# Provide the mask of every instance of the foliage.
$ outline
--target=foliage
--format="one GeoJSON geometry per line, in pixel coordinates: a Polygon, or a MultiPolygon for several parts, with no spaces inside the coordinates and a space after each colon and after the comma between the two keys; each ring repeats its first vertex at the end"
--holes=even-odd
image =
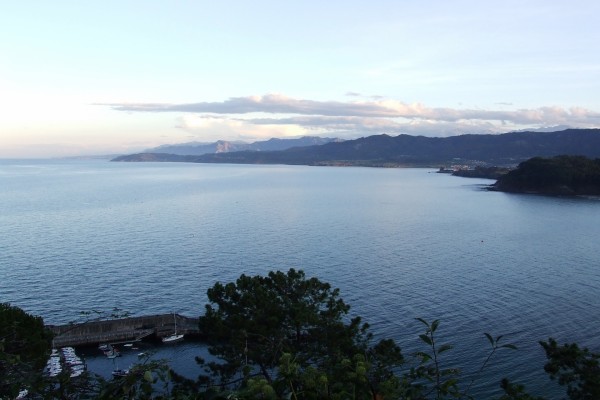
{"type": "Polygon", "coordinates": [[[453,172],[452,171],[452,175],[457,176],[474,178],[497,179],[509,172],[510,168],[493,166],[489,167],[477,166],[473,169],[459,169],[453,172]]]}
{"type": "Polygon", "coordinates": [[[545,350],[548,361],[545,365],[544,369],[552,379],[558,380],[559,384],[567,387],[567,393],[570,399],[575,400],[585,400],[600,399],[600,354],[591,353],[587,348],[580,349],[577,344],[565,344],[561,347],[554,339],[550,338],[547,342],[541,341],[540,343],[545,350]]]}
{"type": "Polygon", "coordinates": [[[125,376],[108,382],[104,381],[100,386],[97,398],[107,400],[121,397],[129,399],[171,398],[170,388],[171,380],[171,376],[170,369],[166,360],[149,360],[147,357],[142,363],[136,364],[130,368],[129,373],[125,376]]]}
{"type": "Polygon", "coordinates": [[[306,394],[308,390],[342,393],[356,392],[357,382],[370,381],[372,390],[378,390],[386,379],[391,378],[390,365],[402,360],[400,352],[392,341],[382,342],[379,346],[386,346],[393,350],[387,360],[376,347],[369,349],[370,336],[367,324],[362,324],[360,318],[347,317],[350,308],[339,296],[339,289],[332,289],[330,285],[315,278],[307,279],[303,271],[291,269],[287,272],[270,272],[267,277],[241,275],[235,283],[224,284],[218,283],[208,290],[208,297],[211,303],[207,305],[205,315],[200,318],[200,329],[210,345],[210,353],[220,358],[219,362],[204,363],[218,383],[225,386],[237,383],[246,386],[265,381],[279,395],[290,392],[306,394]]]}
{"type": "Polygon", "coordinates": [[[7,303],[0,303],[0,378],[0,398],[5,397],[14,398],[25,385],[30,386],[36,384],[41,378],[40,370],[44,367],[51,345],[51,334],[44,326],[42,318],[29,315],[24,311],[7,303]]]}
{"type": "Polygon", "coordinates": [[[600,159],[593,160],[582,156],[559,156],[551,158],[535,157],[519,164],[518,168],[499,178],[495,186],[499,191],[534,192],[554,194],[600,194],[600,159]]]}
{"type": "Polygon", "coordinates": [[[481,374],[485,368],[488,364],[494,354],[500,349],[506,348],[507,349],[517,350],[516,346],[512,344],[499,344],[504,335],[500,335],[494,338],[488,333],[484,333],[484,334],[490,343],[492,349],[488,356],[484,361],[482,365],[478,371],[472,379],[468,386],[464,392],[465,396],[468,394],[474,382],[481,374]]]}
{"type": "Polygon", "coordinates": [[[425,392],[426,397],[431,393],[435,394],[435,399],[440,399],[449,396],[456,398],[460,396],[458,385],[458,378],[460,371],[455,368],[448,368],[442,369],[440,365],[440,355],[445,352],[452,349],[453,346],[448,344],[440,345],[436,342],[435,333],[439,325],[439,320],[434,320],[431,324],[420,318],[416,319],[425,325],[426,329],[424,334],[419,335],[419,338],[430,347],[430,352],[418,352],[417,355],[420,359],[420,365],[415,371],[417,377],[422,378],[432,384],[431,388],[425,392]]]}
{"type": "Polygon", "coordinates": [[[3,351],[7,354],[18,355],[23,362],[33,362],[35,366],[43,366],[46,360],[45,355],[50,349],[52,335],[45,327],[42,318],[29,315],[18,307],[14,307],[7,303],[2,303],[0,306],[0,340],[2,341],[3,351]]]}
{"type": "Polygon", "coordinates": [[[446,398],[467,399],[471,399],[470,391],[472,386],[475,381],[481,374],[495,353],[500,349],[506,348],[516,350],[515,346],[511,344],[500,344],[502,334],[494,339],[489,333],[484,333],[491,346],[491,350],[479,369],[474,375],[469,383],[465,388],[461,388],[461,371],[457,368],[442,368],[441,359],[441,355],[454,348],[449,344],[439,344],[435,334],[440,324],[440,320],[434,320],[431,324],[420,318],[416,319],[426,326],[426,332],[418,336],[429,348],[429,352],[417,352],[416,354],[420,361],[418,367],[411,370],[411,375],[418,379],[413,384],[413,394],[410,398],[415,398],[414,393],[418,393],[420,398],[429,398],[442,399],[446,398]],[[415,391],[416,387],[420,390],[415,391]]]}
{"type": "Polygon", "coordinates": [[[523,385],[511,383],[508,379],[505,378],[501,380],[501,388],[503,389],[504,393],[499,400],[545,400],[541,397],[536,397],[529,394],[525,391],[525,387],[523,385]]]}
{"type": "MultiPolygon", "coordinates": [[[[349,306],[342,301],[337,290],[314,278],[306,279],[304,272],[291,269],[286,273],[273,271],[266,277],[242,275],[236,282],[225,285],[219,283],[210,289],[206,315],[201,318],[201,326],[215,356],[220,358],[219,362],[203,363],[211,375],[194,382],[179,377],[170,370],[166,361],[145,359],[132,367],[127,377],[107,381],[88,372],[73,379],[66,370],[55,377],[43,376],[42,369],[49,352],[50,337],[41,320],[7,304],[0,304],[0,399],[14,398],[21,389],[28,388],[30,399],[174,399],[178,400],[257,399],[327,400],[366,399],[475,399],[469,391],[498,350],[517,348],[502,342],[503,337],[484,334],[491,346],[489,353],[467,385],[458,368],[446,366],[445,354],[453,348],[439,340],[439,319],[431,322],[418,318],[426,330],[419,337],[427,350],[417,352],[414,359],[407,360],[393,340],[385,339],[373,344],[367,325],[348,317],[349,306]]],[[[540,342],[548,360],[544,367],[550,378],[564,387],[569,400],[600,399],[600,355],[574,344],[559,345],[553,338],[540,342]]],[[[505,393],[498,400],[545,400],[528,393],[523,385],[502,379],[499,384],[505,393]]]]}
{"type": "MultiPolygon", "coordinates": [[[[582,349],[576,344],[566,344],[559,346],[555,339],[549,337],[548,341],[540,341],[548,360],[543,368],[552,380],[557,380],[561,386],[566,386],[566,394],[570,400],[591,400],[600,399],[600,354],[592,353],[586,348],[582,349]]],[[[533,396],[527,393],[523,385],[514,384],[503,378],[501,385],[506,394],[499,400],[543,400],[543,398],[533,396]]]]}

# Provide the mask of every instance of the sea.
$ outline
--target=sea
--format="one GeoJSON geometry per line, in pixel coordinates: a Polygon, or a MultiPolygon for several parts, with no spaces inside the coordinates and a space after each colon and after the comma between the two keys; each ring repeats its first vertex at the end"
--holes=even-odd
{"type": "MultiPolygon", "coordinates": [[[[536,394],[559,399],[563,394],[543,371],[545,356],[539,342],[550,337],[600,351],[600,198],[555,197],[487,191],[492,180],[454,177],[431,169],[165,163],[126,163],[73,159],[69,160],[0,160],[0,300],[42,317],[48,325],[82,321],[86,312],[119,310],[135,315],[175,312],[189,316],[203,315],[207,289],[217,282],[229,283],[239,277],[295,268],[339,288],[352,316],[361,316],[376,338],[394,338],[410,361],[413,352],[428,350],[419,338],[425,326],[415,318],[440,321],[435,341],[455,347],[441,356],[442,367],[460,367],[464,383],[474,379],[473,392],[480,399],[500,395],[499,380],[505,376],[536,394]],[[478,373],[491,348],[485,334],[502,337],[500,343],[517,345],[517,350],[499,349],[482,371],[478,373]]],[[[193,357],[207,351],[202,343],[186,342],[177,346],[142,349],[171,362],[179,373],[193,378],[201,372],[193,357]]],[[[91,370],[108,377],[113,366],[99,352],[83,349],[91,370]]],[[[135,361],[137,353],[123,358],[120,365],[135,361]]]]}

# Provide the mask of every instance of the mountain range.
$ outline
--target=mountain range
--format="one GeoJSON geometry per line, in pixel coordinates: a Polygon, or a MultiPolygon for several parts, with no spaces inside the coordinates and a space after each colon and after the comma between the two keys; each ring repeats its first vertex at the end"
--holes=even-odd
{"type": "Polygon", "coordinates": [[[274,138],[264,141],[258,141],[250,143],[239,141],[227,141],[221,140],[211,143],[204,143],[194,142],[179,144],[162,145],[158,147],[145,150],[144,153],[156,153],[180,155],[199,155],[217,153],[224,153],[240,151],[278,151],[288,149],[292,147],[320,145],[339,140],[338,139],[309,136],[305,136],[300,138],[286,139],[274,138]]]}
{"type": "MultiPolygon", "coordinates": [[[[309,145],[298,145],[282,150],[249,150],[226,152],[213,151],[202,155],[157,153],[143,153],[118,157],[113,161],[180,161],[210,163],[329,165],[385,166],[434,166],[454,164],[489,165],[515,165],[532,157],[549,157],[566,154],[571,155],[581,155],[593,158],[600,158],[600,129],[568,129],[554,132],[514,132],[492,135],[478,135],[472,134],[447,137],[431,137],[404,135],[392,136],[384,134],[343,141],[332,139],[323,144],[309,145]]],[[[275,143],[292,139],[270,139],[275,143]]]]}

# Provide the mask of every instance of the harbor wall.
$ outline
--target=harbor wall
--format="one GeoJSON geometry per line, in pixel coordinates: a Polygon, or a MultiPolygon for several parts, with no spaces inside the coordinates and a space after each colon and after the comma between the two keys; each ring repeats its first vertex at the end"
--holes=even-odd
{"type": "Polygon", "coordinates": [[[55,334],[53,347],[76,346],[103,343],[114,343],[140,340],[149,336],[155,336],[159,338],[172,334],[175,329],[175,319],[177,324],[177,332],[189,335],[199,335],[198,318],[192,318],[176,314],[160,314],[156,315],[97,321],[90,321],[76,324],[58,325],[51,325],[47,327],[55,334]]]}

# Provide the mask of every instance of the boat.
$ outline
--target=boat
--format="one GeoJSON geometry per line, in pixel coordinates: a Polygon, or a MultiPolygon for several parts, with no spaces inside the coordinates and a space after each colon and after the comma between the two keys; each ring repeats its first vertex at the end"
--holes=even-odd
{"type": "Polygon", "coordinates": [[[56,377],[58,375],[62,372],[62,367],[60,355],[57,351],[53,350],[52,354],[48,361],[47,362],[46,369],[48,376],[52,377],[56,377]]]}
{"type": "Polygon", "coordinates": [[[113,359],[121,355],[119,351],[116,347],[113,346],[109,346],[109,350],[104,351],[104,353],[108,359],[113,359]]]}
{"type": "Polygon", "coordinates": [[[113,359],[120,356],[120,353],[118,351],[115,350],[105,353],[106,357],[110,359],[113,359]]]}
{"type": "Polygon", "coordinates": [[[84,373],[86,369],[85,365],[81,364],[83,365],[76,365],[70,366],[71,374],[70,372],[70,377],[72,378],[80,376],[84,373]]]}
{"type": "Polygon", "coordinates": [[[129,370],[127,368],[126,370],[120,369],[116,369],[112,371],[113,378],[114,377],[124,377],[128,375],[129,374],[129,370]]]}
{"type": "Polygon", "coordinates": [[[53,348],[51,356],[47,364],[47,368],[48,376],[55,377],[64,371],[62,370],[64,369],[68,370],[70,378],[74,378],[80,376],[86,371],[86,364],[76,353],[75,349],[72,347],[64,347],[59,351],[53,348]]]}
{"type": "Polygon", "coordinates": [[[130,374],[130,369],[121,369],[118,364],[118,361],[115,359],[113,359],[113,369],[111,373],[114,378],[120,378],[125,377],[130,374]]]}
{"type": "Polygon", "coordinates": [[[174,333],[171,335],[164,337],[162,340],[163,343],[172,343],[177,342],[183,340],[184,334],[178,334],[177,332],[177,328],[176,315],[177,314],[173,313],[174,323],[174,333]]]}

